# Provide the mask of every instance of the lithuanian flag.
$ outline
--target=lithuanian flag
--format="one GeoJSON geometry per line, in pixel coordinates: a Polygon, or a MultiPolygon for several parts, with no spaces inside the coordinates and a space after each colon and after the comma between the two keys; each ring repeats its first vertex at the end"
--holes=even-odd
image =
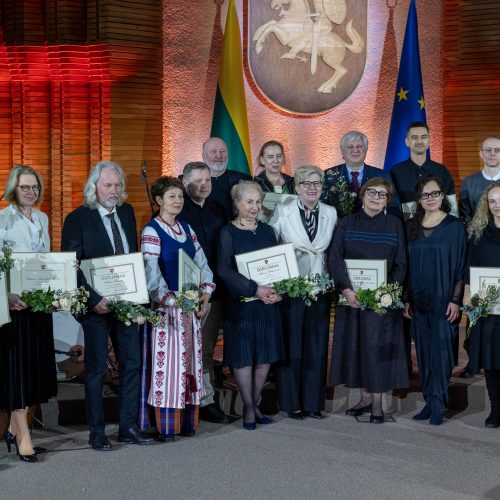
{"type": "Polygon", "coordinates": [[[251,174],[251,167],[250,146],[244,87],[242,59],[242,51],[239,24],[234,0],[230,0],[225,29],[221,62],[212,121],[211,136],[219,137],[225,141],[228,147],[228,168],[242,173],[251,174]]]}

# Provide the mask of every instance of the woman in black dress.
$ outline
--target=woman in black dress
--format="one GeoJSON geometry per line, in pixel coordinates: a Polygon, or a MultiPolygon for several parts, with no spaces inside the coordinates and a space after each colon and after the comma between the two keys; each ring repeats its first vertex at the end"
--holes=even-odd
{"type": "Polygon", "coordinates": [[[263,144],[259,153],[259,167],[256,169],[260,172],[255,176],[254,180],[258,182],[264,192],[272,192],[280,194],[294,194],[294,178],[282,172],[282,168],[285,162],[285,156],[283,146],[279,141],[271,140],[263,144]]]}
{"type": "MultiPolygon", "coordinates": [[[[485,422],[485,426],[489,428],[500,427],[500,315],[491,315],[485,318],[480,318],[478,322],[471,331],[469,356],[471,367],[474,373],[482,367],[484,371],[486,385],[491,404],[491,411],[485,422]]],[[[500,268],[500,182],[494,182],[487,187],[479,202],[474,216],[468,228],[469,240],[468,270],[472,267],[491,267],[500,268]]],[[[468,275],[464,296],[464,303],[468,303],[470,299],[470,283],[468,275]]]]}
{"type": "MultiPolygon", "coordinates": [[[[38,312],[31,312],[17,294],[8,293],[11,322],[0,327],[0,409],[10,412],[10,426],[4,437],[9,450],[14,445],[21,460],[28,462],[38,462],[37,453],[45,452],[45,448],[33,447],[27,421],[28,407],[44,403],[57,394],[57,385],[52,322],[52,315],[38,312]]],[[[33,207],[43,200],[43,184],[40,174],[30,167],[18,165],[11,170],[6,186],[4,196],[11,204],[0,212],[0,247],[7,243],[16,252],[50,252],[47,215],[33,207]]]]}
{"type": "Polygon", "coordinates": [[[406,270],[404,232],[401,221],[394,216],[386,213],[386,207],[392,197],[392,185],[385,179],[376,177],[368,181],[362,186],[359,195],[363,203],[361,210],[340,220],[338,228],[335,233],[329,259],[330,271],[336,287],[347,301],[347,305],[338,305],[335,314],[332,357],[331,380],[334,385],[344,384],[351,388],[361,388],[361,399],[356,405],[346,411],[346,415],[357,416],[370,411],[370,422],[383,424],[382,393],[395,388],[408,387],[408,373],[401,311],[389,310],[383,316],[367,309],[361,310],[345,264],[345,259],[385,259],[387,264],[387,283],[403,282],[406,270]]]}
{"type": "Polygon", "coordinates": [[[453,367],[456,365],[458,327],[465,274],[466,250],[466,239],[464,227],[460,220],[450,215],[451,206],[444,194],[442,181],[434,176],[427,176],[418,182],[416,188],[417,209],[415,215],[407,224],[408,251],[409,259],[408,299],[404,315],[411,320],[410,333],[415,343],[421,387],[426,403],[423,409],[412,418],[416,420],[428,420],[431,425],[440,425],[443,421],[443,414],[448,402],[448,386],[453,367]]]}
{"type": "Polygon", "coordinates": [[[261,413],[257,406],[269,370],[270,364],[281,359],[282,353],[281,323],[278,303],[281,299],[274,289],[268,286],[260,286],[254,281],[248,279],[238,272],[235,260],[236,255],[269,247],[277,244],[274,230],[268,224],[258,223],[256,219],[261,207],[262,190],[257,183],[250,181],[241,181],[233,187],[231,193],[237,215],[236,219],[222,229],[219,236],[218,274],[230,292],[224,303],[224,363],[231,368],[243,401],[243,427],[248,430],[255,429],[256,423],[268,424],[273,422],[261,413]],[[242,297],[257,299],[249,302],[242,302],[242,297]]]}

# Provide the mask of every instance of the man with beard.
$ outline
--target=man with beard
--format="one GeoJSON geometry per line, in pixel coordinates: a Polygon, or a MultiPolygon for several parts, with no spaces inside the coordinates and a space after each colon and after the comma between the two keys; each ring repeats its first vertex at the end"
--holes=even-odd
{"type": "Polygon", "coordinates": [[[212,189],[210,197],[221,205],[224,209],[226,213],[227,219],[231,220],[233,217],[233,205],[230,192],[233,185],[237,184],[241,180],[253,180],[250,176],[239,172],[227,169],[228,159],[228,149],[226,143],[221,139],[217,137],[212,137],[203,144],[203,160],[208,166],[210,170],[212,179],[212,189]]]}
{"type": "MultiPolygon", "coordinates": [[[[87,422],[90,432],[89,443],[94,450],[105,451],[112,449],[105,432],[102,392],[108,353],[108,336],[111,337],[119,365],[120,377],[120,387],[119,422],[118,441],[137,444],[150,444],[154,440],[138,430],[137,425],[139,410],[140,370],[140,346],[137,324],[128,325],[116,319],[107,306],[108,301],[89,285],[82,271],[78,268],[78,286],[84,286],[89,293],[88,311],[81,319],[85,343],[85,389],[87,422]]],[[[100,161],[91,172],[84,188],[84,204],[66,216],[63,227],[61,251],[75,251],[78,261],[112,255],[126,254],[138,251],[135,214],[131,205],[124,203],[126,197],[124,173],[119,165],[110,161],[100,161]]]]}
{"type": "Polygon", "coordinates": [[[178,220],[186,222],[192,227],[205,254],[210,268],[214,274],[213,280],[216,284],[216,290],[212,293],[208,310],[202,319],[202,354],[204,395],[200,403],[199,417],[203,420],[216,423],[229,423],[230,419],[220,410],[214,399],[215,394],[214,385],[214,349],[218,336],[222,318],[222,290],[223,286],[216,273],[216,248],[219,230],[226,225],[227,221],[223,207],[214,200],[209,198],[212,190],[212,181],[211,172],[207,164],[200,162],[190,162],[184,166],[182,179],[185,189],[183,210],[178,214],[178,220]]]}

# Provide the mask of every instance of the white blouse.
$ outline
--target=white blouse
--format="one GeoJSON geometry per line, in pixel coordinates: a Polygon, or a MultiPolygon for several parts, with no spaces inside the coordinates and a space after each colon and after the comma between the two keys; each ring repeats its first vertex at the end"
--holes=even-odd
{"type": "MultiPolygon", "coordinates": [[[[161,253],[161,240],[156,230],[150,226],[146,226],[142,231],[141,240],[141,249],[144,258],[147,284],[151,299],[155,302],[161,303],[165,305],[171,305],[174,303],[177,291],[169,290],[168,286],[161,273],[158,261],[161,253]]],[[[196,252],[193,260],[201,270],[201,279],[200,292],[211,294],[215,289],[215,285],[213,282],[213,274],[209,267],[205,254],[199,243],[196,234],[189,225],[191,236],[196,252]]],[[[188,236],[179,222],[172,227],[162,221],[158,218],[154,219],[168,235],[180,243],[185,242],[188,236]]]]}

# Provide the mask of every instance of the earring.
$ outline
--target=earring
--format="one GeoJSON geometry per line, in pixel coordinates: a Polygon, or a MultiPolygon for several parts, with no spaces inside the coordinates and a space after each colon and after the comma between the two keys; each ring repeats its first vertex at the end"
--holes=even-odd
{"type": "Polygon", "coordinates": [[[387,213],[387,210],[385,205],[384,207],[384,215],[388,214],[387,213]]]}

